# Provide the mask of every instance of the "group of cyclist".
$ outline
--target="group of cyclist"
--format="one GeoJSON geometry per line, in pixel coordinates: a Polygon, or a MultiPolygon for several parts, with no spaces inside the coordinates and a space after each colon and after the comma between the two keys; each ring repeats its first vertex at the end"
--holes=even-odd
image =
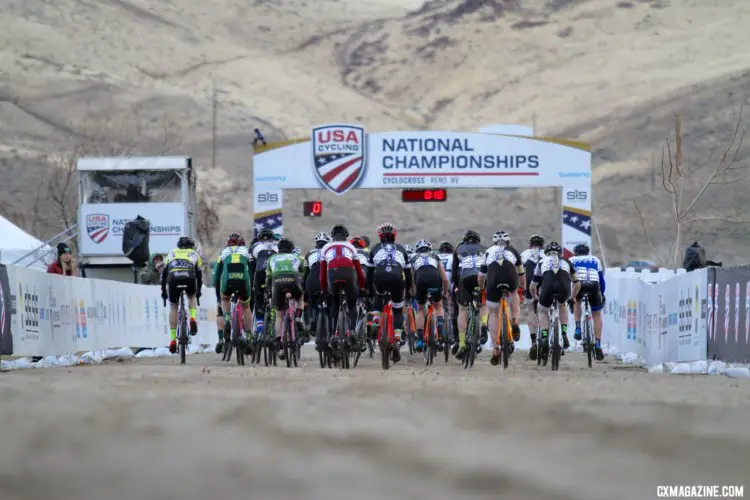
{"type": "MultiPolygon", "coordinates": [[[[315,234],[312,247],[304,257],[293,241],[265,228],[248,244],[242,235],[232,232],[216,261],[213,274],[217,298],[218,353],[229,336],[231,300],[234,295],[244,314],[245,340],[262,328],[267,306],[283,311],[288,293],[294,298],[296,326],[302,331],[314,333],[315,315],[324,302],[334,328],[354,330],[358,315],[357,300],[364,299],[372,318],[372,335],[377,332],[382,312],[389,300],[392,309],[394,334],[391,356],[394,363],[400,360],[400,348],[406,341],[402,336],[406,303],[413,303],[419,315],[431,300],[436,318],[438,349],[449,348],[458,359],[465,357],[469,302],[480,296],[481,345],[489,339],[492,349],[491,364],[497,364],[501,353],[496,341],[500,327],[498,309],[504,292],[509,299],[510,320],[513,342],[520,341],[519,319],[522,299],[531,307],[529,325],[532,346],[529,357],[537,359],[537,342],[541,342],[541,356],[548,356],[549,311],[555,298],[558,303],[563,349],[569,348],[567,317],[569,304],[574,307],[575,339],[581,340],[581,298],[587,296],[593,318],[596,359],[602,360],[601,336],[605,286],[604,270],[599,259],[591,254],[587,244],[579,244],[574,249],[574,256],[566,258],[560,245],[537,234],[530,236],[528,248],[520,253],[513,245],[509,234],[501,230],[493,234],[491,245],[485,246],[476,230],[468,230],[457,245],[444,241],[435,249],[429,240],[421,239],[413,246],[397,243],[398,231],[394,224],[386,222],[377,228],[378,243],[371,247],[367,236],[351,236],[345,225],[337,224],[329,232],[315,234]],[[340,301],[332,298],[345,296],[349,325],[335,325],[340,301]]],[[[177,248],[168,254],[162,274],[162,296],[170,302],[170,351],[176,352],[175,332],[180,284],[187,284],[185,291],[189,298],[191,335],[197,333],[195,302],[202,288],[201,261],[192,238],[181,237],[177,248]]],[[[423,333],[417,324],[416,349],[421,351],[423,333]]],[[[282,314],[276,314],[275,333],[280,336],[282,314]]],[[[316,349],[324,349],[323,336],[316,335],[316,349]]]]}

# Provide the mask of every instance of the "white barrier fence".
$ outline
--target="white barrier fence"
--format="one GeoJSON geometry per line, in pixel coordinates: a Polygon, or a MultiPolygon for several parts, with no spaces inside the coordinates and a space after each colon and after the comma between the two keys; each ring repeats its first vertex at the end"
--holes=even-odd
{"type": "MultiPolygon", "coordinates": [[[[169,345],[168,308],[164,308],[160,287],[125,283],[105,280],[63,277],[21,267],[8,266],[7,270],[11,299],[11,329],[13,340],[13,354],[23,356],[50,356],[125,347],[162,347],[169,345]]],[[[191,339],[193,344],[214,345],[217,339],[215,292],[213,288],[204,288],[197,314],[199,333],[191,339]]]]}
{"type": "Polygon", "coordinates": [[[672,361],[676,363],[707,360],[707,302],[708,268],[686,273],[684,269],[674,271],[663,269],[657,273],[647,272],[635,272],[631,270],[608,269],[606,273],[607,302],[604,308],[602,342],[622,353],[636,353],[648,366],[672,361]]]}
{"type": "MultiPolygon", "coordinates": [[[[9,266],[7,270],[12,305],[10,318],[14,356],[49,356],[126,347],[163,347],[169,344],[168,309],[163,306],[159,287],[104,280],[62,277],[24,268],[9,266]]],[[[649,365],[667,362],[686,362],[707,359],[707,269],[690,272],[661,270],[657,273],[625,271],[610,268],[607,272],[607,303],[604,309],[603,343],[616,352],[634,353],[649,365]]],[[[211,288],[204,288],[198,313],[199,333],[193,340],[193,344],[212,345],[217,341],[215,291],[211,288]]],[[[523,339],[518,348],[529,347],[525,327],[523,339]]]]}

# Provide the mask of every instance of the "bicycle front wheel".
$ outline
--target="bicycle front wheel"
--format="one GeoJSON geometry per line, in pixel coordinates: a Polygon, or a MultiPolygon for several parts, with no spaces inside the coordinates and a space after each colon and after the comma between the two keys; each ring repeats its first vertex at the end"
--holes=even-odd
{"type": "Polygon", "coordinates": [[[504,369],[507,369],[509,365],[510,349],[510,341],[509,337],[511,333],[508,329],[508,317],[506,308],[508,304],[503,304],[501,315],[501,351],[503,366],[504,369]]]}

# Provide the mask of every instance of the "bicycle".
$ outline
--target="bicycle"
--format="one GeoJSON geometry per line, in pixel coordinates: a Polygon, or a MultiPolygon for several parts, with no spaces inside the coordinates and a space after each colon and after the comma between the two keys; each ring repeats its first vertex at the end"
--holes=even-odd
{"type": "MultiPolygon", "coordinates": [[[[186,364],[186,356],[187,346],[190,342],[188,331],[188,316],[185,309],[184,295],[187,285],[177,285],[176,287],[179,292],[178,313],[177,334],[180,356],[180,364],[186,364]]],[[[163,299],[164,307],[167,305],[167,299],[163,299]]],[[[196,298],[198,306],[201,302],[196,298]]]]}
{"type": "Polygon", "coordinates": [[[500,347],[503,366],[504,370],[508,368],[510,356],[512,352],[513,346],[512,328],[510,321],[510,308],[508,302],[510,290],[507,284],[501,284],[497,286],[501,291],[501,295],[498,312],[498,336],[495,344],[500,347]]]}
{"type": "Polygon", "coordinates": [[[445,320],[443,344],[443,350],[445,363],[449,363],[451,347],[455,341],[456,333],[453,329],[452,305],[449,301],[450,296],[444,296],[443,299],[445,314],[445,320]]]}
{"type": "Polygon", "coordinates": [[[281,331],[281,338],[283,353],[286,361],[287,367],[291,367],[292,363],[296,368],[298,365],[299,347],[296,335],[295,314],[295,309],[294,307],[296,303],[290,292],[286,292],[285,299],[285,307],[283,315],[281,331]]]}
{"type": "Polygon", "coordinates": [[[463,360],[464,368],[467,369],[473,366],[476,356],[478,350],[481,333],[481,327],[479,319],[480,311],[480,307],[477,303],[481,296],[481,292],[478,288],[474,288],[471,299],[469,302],[469,308],[466,335],[465,341],[466,345],[465,355],[463,360]]]}
{"type": "Polygon", "coordinates": [[[230,339],[225,342],[223,361],[231,361],[232,350],[235,350],[238,365],[245,366],[245,361],[244,348],[245,344],[244,340],[244,326],[243,309],[238,306],[238,301],[237,296],[233,293],[231,300],[231,311],[230,315],[231,319],[230,327],[231,331],[230,339]]]}
{"type": "Polygon", "coordinates": [[[552,300],[552,305],[550,309],[549,322],[551,334],[550,337],[552,344],[551,349],[552,358],[551,368],[554,372],[559,370],[559,365],[562,349],[560,342],[560,325],[558,305],[558,300],[561,298],[557,295],[553,295],[552,300]]]}
{"type": "Polygon", "coordinates": [[[374,357],[374,347],[372,341],[368,335],[368,331],[367,318],[369,314],[362,298],[360,297],[357,303],[357,307],[358,315],[355,329],[356,339],[356,349],[353,363],[353,367],[356,367],[363,352],[369,351],[370,357],[374,357]]]}
{"type": "Polygon", "coordinates": [[[416,327],[416,314],[410,299],[408,304],[405,308],[405,329],[409,352],[409,356],[416,352],[416,338],[417,334],[416,327]]]}
{"type": "Polygon", "coordinates": [[[386,291],[384,297],[385,301],[385,305],[381,314],[380,322],[378,330],[377,340],[381,354],[381,365],[384,370],[388,370],[390,366],[390,355],[392,350],[395,337],[395,332],[393,326],[393,312],[391,302],[390,292],[386,291]],[[383,335],[383,330],[384,326],[386,330],[385,335],[383,335]]]}
{"type": "Polygon", "coordinates": [[[431,294],[439,289],[428,289],[427,303],[423,310],[425,311],[423,336],[424,346],[424,355],[426,367],[433,364],[434,358],[437,353],[437,327],[434,315],[434,306],[431,298],[431,294]]]}
{"type": "Polygon", "coordinates": [[[335,322],[336,327],[331,340],[332,348],[333,352],[337,354],[338,360],[342,369],[350,369],[351,338],[351,334],[349,326],[349,318],[346,291],[343,286],[349,283],[345,280],[337,280],[335,283],[342,286],[339,287],[339,304],[338,317],[335,322]]]}
{"type": "Polygon", "coordinates": [[[582,342],[584,351],[587,355],[588,367],[592,369],[592,358],[594,357],[595,345],[595,341],[593,335],[593,318],[589,301],[589,295],[584,293],[582,296],[582,300],[581,309],[583,318],[582,327],[582,342]]]}
{"type": "Polygon", "coordinates": [[[324,296],[322,294],[317,302],[317,314],[315,331],[316,337],[316,349],[319,354],[319,360],[321,368],[332,368],[332,358],[328,341],[328,326],[329,320],[327,306],[324,296]]]}

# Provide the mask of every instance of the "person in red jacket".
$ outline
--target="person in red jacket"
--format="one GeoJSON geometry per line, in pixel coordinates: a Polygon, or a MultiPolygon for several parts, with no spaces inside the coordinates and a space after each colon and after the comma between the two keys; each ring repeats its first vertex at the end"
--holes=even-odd
{"type": "Polygon", "coordinates": [[[335,329],[339,311],[339,294],[342,288],[345,292],[349,318],[349,326],[350,332],[355,330],[357,316],[356,303],[359,290],[365,288],[365,275],[358,258],[356,248],[346,240],[350,234],[344,225],[335,225],[331,230],[330,235],[333,241],[327,244],[321,249],[320,276],[321,290],[328,291],[329,295],[328,302],[331,306],[331,312],[335,329]]]}
{"type": "Polygon", "coordinates": [[[49,265],[47,271],[48,274],[55,274],[67,276],[77,276],[78,272],[76,263],[72,255],[70,247],[65,243],[59,243],[57,246],[57,257],[56,261],[49,265]]]}

